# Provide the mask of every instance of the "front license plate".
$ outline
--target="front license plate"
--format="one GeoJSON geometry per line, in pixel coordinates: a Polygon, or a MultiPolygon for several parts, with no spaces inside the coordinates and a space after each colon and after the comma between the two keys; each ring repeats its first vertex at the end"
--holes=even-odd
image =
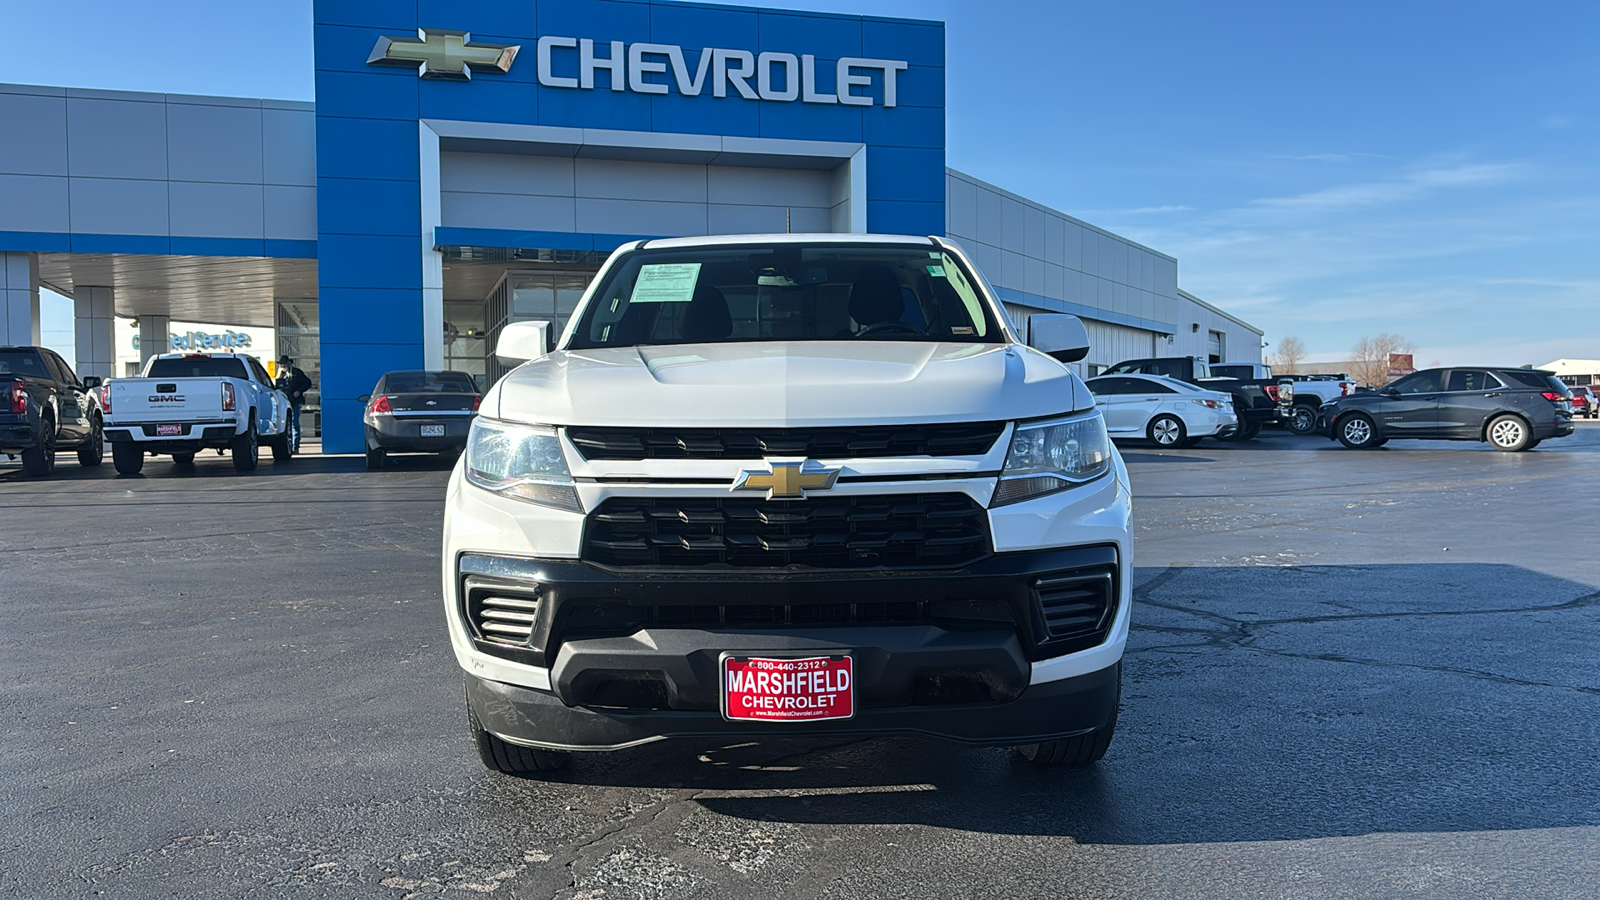
{"type": "Polygon", "coordinates": [[[182,428],[181,424],[157,424],[156,431],[157,436],[182,436],[182,428]]]}
{"type": "Polygon", "coordinates": [[[421,437],[441,437],[445,436],[445,425],[420,425],[421,437]]]}
{"type": "Polygon", "coordinates": [[[723,712],[726,719],[752,721],[813,721],[851,718],[853,714],[853,659],[847,655],[797,659],[746,657],[723,657],[723,712]]]}

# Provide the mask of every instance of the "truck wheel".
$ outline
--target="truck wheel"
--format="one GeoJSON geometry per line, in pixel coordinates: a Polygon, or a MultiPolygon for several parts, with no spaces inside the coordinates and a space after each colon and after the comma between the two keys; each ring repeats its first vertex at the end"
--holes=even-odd
{"type": "Polygon", "coordinates": [[[1025,759],[1036,764],[1054,766],[1082,766],[1097,762],[1105,756],[1113,737],[1117,720],[1117,710],[1120,704],[1122,672],[1120,661],[1117,665],[1117,682],[1116,697],[1110,718],[1103,726],[1088,733],[1061,740],[1044,742],[1016,747],[1019,753],[1025,759]]]}
{"type": "Polygon", "coordinates": [[[117,472],[122,475],[138,475],[143,467],[145,455],[143,451],[137,444],[130,442],[121,442],[112,444],[113,465],[117,472]]]}
{"type": "Polygon", "coordinates": [[[1248,403],[1237,396],[1233,400],[1233,407],[1238,424],[1234,429],[1220,433],[1215,437],[1219,441],[1229,443],[1247,441],[1253,439],[1260,431],[1260,424],[1250,422],[1245,415],[1245,410],[1249,409],[1248,403]]]}
{"type": "Polygon", "coordinates": [[[542,772],[554,771],[565,766],[569,759],[568,754],[552,751],[517,746],[504,741],[484,729],[468,701],[467,705],[468,721],[473,740],[483,763],[489,769],[511,775],[527,776],[542,772]]]}
{"type": "Polygon", "coordinates": [[[51,474],[55,468],[56,438],[55,421],[47,415],[40,418],[40,439],[34,446],[22,451],[20,455],[26,475],[33,477],[42,477],[51,474]]]}
{"type": "Polygon", "coordinates": [[[1532,438],[1531,430],[1525,421],[1516,415],[1504,414],[1491,420],[1486,431],[1487,439],[1495,449],[1505,452],[1517,452],[1527,449],[1532,438]]]}
{"type": "Polygon", "coordinates": [[[366,452],[366,468],[369,470],[381,470],[384,466],[386,462],[386,451],[382,449],[368,449],[366,452]]]}
{"type": "Polygon", "coordinates": [[[196,452],[182,452],[180,453],[173,453],[171,457],[174,464],[180,466],[193,466],[196,456],[196,452]]]}
{"type": "Polygon", "coordinates": [[[1182,445],[1187,438],[1185,426],[1181,420],[1174,416],[1165,414],[1157,416],[1151,420],[1147,427],[1147,438],[1158,445],[1164,447],[1176,447],[1182,445]]]}
{"type": "Polygon", "coordinates": [[[97,417],[92,420],[91,436],[78,448],[77,455],[80,466],[90,468],[98,466],[104,461],[104,442],[102,421],[97,417]]]}
{"type": "Polygon", "coordinates": [[[1297,435],[1309,435],[1315,430],[1318,410],[1308,405],[1298,404],[1293,407],[1288,420],[1289,431],[1297,435]]]}
{"type": "Polygon", "coordinates": [[[259,445],[254,423],[254,415],[252,411],[250,420],[245,432],[235,437],[231,443],[232,460],[236,471],[241,473],[251,471],[257,467],[259,460],[259,445]]]}
{"type": "Polygon", "coordinates": [[[286,432],[270,442],[273,460],[279,462],[291,460],[293,454],[293,449],[290,443],[290,435],[286,432]]]}
{"type": "Polygon", "coordinates": [[[1343,445],[1352,449],[1372,449],[1384,442],[1378,440],[1375,425],[1368,416],[1358,413],[1353,413],[1339,420],[1335,426],[1336,436],[1343,445]]]}

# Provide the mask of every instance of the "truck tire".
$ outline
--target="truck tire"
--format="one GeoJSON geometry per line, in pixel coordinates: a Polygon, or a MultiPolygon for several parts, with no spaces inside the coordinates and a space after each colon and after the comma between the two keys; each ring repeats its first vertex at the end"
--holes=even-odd
{"type": "Polygon", "coordinates": [[[1147,426],[1147,438],[1159,446],[1169,448],[1181,447],[1187,439],[1187,432],[1182,420],[1173,415],[1163,414],[1153,418],[1147,426]]]}
{"type": "Polygon", "coordinates": [[[55,421],[48,414],[40,417],[40,438],[34,446],[24,450],[20,454],[25,474],[31,477],[42,477],[51,474],[55,469],[56,437],[55,421]]]}
{"type": "Polygon", "coordinates": [[[1351,449],[1373,449],[1385,442],[1377,438],[1376,426],[1371,418],[1361,413],[1353,413],[1340,418],[1334,425],[1335,435],[1344,446],[1351,449]]]}
{"type": "Polygon", "coordinates": [[[1259,433],[1261,425],[1257,422],[1250,422],[1245,415],[1245,411],[1250,408],[1249,403],[1238,395],[1234,395],[1233,406],[1238,424],[1236,428],[1216,435],[1217,440],[1225,443],[1242,442],[1254,439],[1259,433]]]}
{"type": "Polygon", "coordinates": [[[1503,414],[1491,420],[1486,429],[1485,434],[1488,441],[1495,449],[1504,452],[1518,452],[1528,449],[1532,438],[1532,431],[1527,422],[1519,416],[1511,414],[1503,414]]]}
{"type": "Polygon", "coordinates": [[[1318,409],[1308,404],[1296,404],[1291,411],[1288,421],[1288,427],[1291,432],[1297,435],[1308,435],[1314,433],[1318,416],[1318,409]]]}
{"type": "Polygon", "coordinates": [[[250,418],[246,431],[233,439],[230,446],[234,468],[238,472],[242,473],[254,470],[259,462],[259,445],[254,422],[254,411],[250,411],[250,418]]]}
{"type": "Polygon", "coordinates": [[[290,441],[290,436],[287,431],[268,442],[272,452],[272,456],[275,462],[289,461],[293,455],[293,451],[290,441]]]}
{"type": "Polygon", "coordinates": [[[530,776],[538,773],[558,770],[566,765],[569,758],[568,754],[514,745],[502,740],[483,728],[469,702],[467,704],[468,723],[472,738],[485,767],[506,774],[518,776],[530,776]]]}
{"type": "Polygon", "coordinates": [[[117,472],[122,475],[138,475],[143,467],[145,455],[143,451],[137,444],[130,442],[121,442],[112,444],[113,465],[117,472]]]}
{"type": "Polygon", "coordinates": [[[1111,717],[1104,725],[1088,733],[1060,740],[1020,746],[1016,748],[1019,754],[1028,761],[1039,765],[1058,766],[1083,766],[1097,762],[1105,756],[1114,735],[1121,692],[1122,670],[1120,661],[1117,665],[1117,699],[1113,705],[1111,717]]]}
{"type": "Polygon", "coordinates": [[[77,455],[80,466],[90,468],[101,465],[104,458],[104,444],[102,420],[97,416],[92,419],[90,437],[77,449],[77,455]]]}

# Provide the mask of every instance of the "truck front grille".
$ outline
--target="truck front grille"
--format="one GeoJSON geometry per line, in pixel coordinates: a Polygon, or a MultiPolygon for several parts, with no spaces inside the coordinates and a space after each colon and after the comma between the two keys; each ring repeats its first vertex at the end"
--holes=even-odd
{"type": "Polygon", "coordinates": [[[964,493],[938,493],[889,496],[850,496],[797,500],[767,500],[756,498],[675,499],[611,498],[589,515],[581,556],[586,562],[615,567],[694,567],[862,569],[879,568],[938,568],[964,566],[991,553],[987,513],[964,493]]]}
{"type": "Polygon", "coordinates": [[[804,457],[814,459],[870,458],[913,456],[976,456],[988,453],[1005,428],[1004,422],[814,428],[810,429],[707,429],[575,427],[567,429],[567,437],[587,460],[705,459],[756,460],[771,457],[804,457]]]}

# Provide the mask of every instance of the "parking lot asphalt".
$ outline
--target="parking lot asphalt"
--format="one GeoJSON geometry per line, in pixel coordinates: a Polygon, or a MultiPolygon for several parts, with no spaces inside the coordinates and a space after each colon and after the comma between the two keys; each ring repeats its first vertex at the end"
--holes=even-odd
{"type": "Polygon", "coordinates": [[[426,459],[368,473],[356,457],[304,457],[237,476],[226,459],[205,455],[190,473],[156,459],[135,479],[64,463],[53,480],[24,480],[14,463],[0,471],[0,896],[35,897],[1161,897],[1595,897],[1600,865],[1600,423],[1582,422],[1576,435],[1515,455],[1477,445],[1397,441],[1378,451],[1345,451],[1327,440],[1269,433],[1251,444],[1163,451],[1135,442],[1124,447],[1137,499],[1136,601],[1119,732],[1105,761],[1086,771],[1038,770],[1008,752],[907,739],[658,746],[580,760],[554,780],[518,780],[483,770],[467,739],[459,675],[445,636],[437,589],[443,465],[426,459]]]}

